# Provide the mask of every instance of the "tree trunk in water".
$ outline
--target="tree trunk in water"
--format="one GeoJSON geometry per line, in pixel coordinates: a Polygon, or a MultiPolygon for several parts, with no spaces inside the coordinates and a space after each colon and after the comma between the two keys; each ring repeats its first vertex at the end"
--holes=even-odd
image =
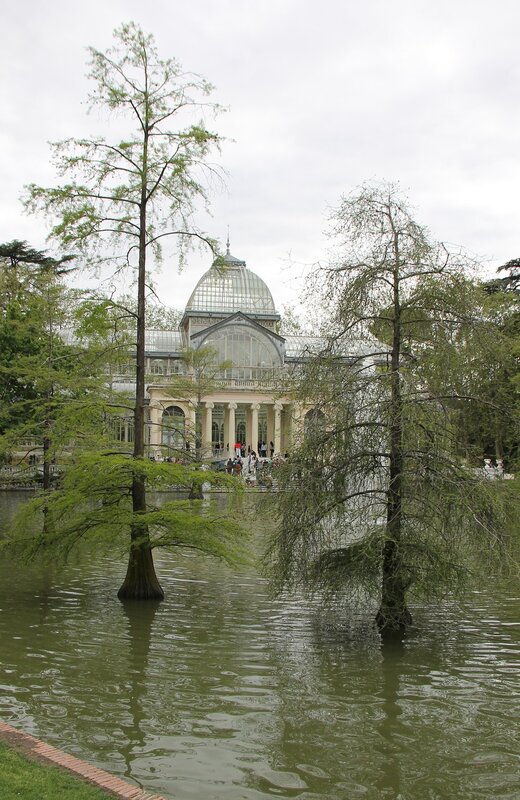
{"type": "MultiPolygon", "coordinates": [[[[43,489],[44,493],[48,494],[51,488],[50,458],[49,454],[51,442],[49,438],[46,436],[43,440],[43,489]]],[[[43,535],[49,535],[53,530],[52,521],[51,521],[48,507],[46,504],[43,508],[43,535]]]]}
{"type": "MultiPolygon", "coordinates": [[[[131,544],[126,577],[118,593],[118,599],[123,600],[164,600],[164,594],[155,572],[150,539],[147,525],[136,522],[132,525],[131,534],[131,544]]],[[[146,511],[146,497],[145,482],[142,477],[136,476],[133,481],[132,489],[133,505],[134,514],[146,511]]]]}
{"type": "Polygon", "coordinates": [[[383,560],[382,594],[380,607],[376,616],[376,623],[381,630],[400,630],[412,624],[412,617],[406,603],[406,591],[407,587],[403,573],[404,568],[401,561],[397,542],[387,539],[384,547],[383,560]]]}
{"type": "MultiPolygon", "coordinates": [[[[128,567],[125,579],[118,593],[118,598],[122,600],[161,600],[165,597],[156,575],[153,560],[151,544],[147,525],[139,521],[139,514],[146,513],[146,484],[144,475],[139,475],[137,464],[132,483],[132,506],[134,517],[130,532],[131,536],[128,567]]],[[[134,411],[134,442],[133,457],[136,462],[144,458],[145,448],[145,298],[146,276],[146,228],[148,128],[145,129],[142,158],[143,168],[141,191],[139,235],[139,260],[138,269],[136,349],[136,395],[134,411]]]]}
{"type": "Polygon", "coordinates": [[[192,482],[188,498],[191,500],[203,500],[203,491],[202,484],[192,482]]]}
{"type": "Polygon", "coordinates": [[[406,567],[403,563],[400,548],[402,529],[403,476],[405,464],[403,449],[403,402],[402,395],[400,362],[402,324],[401,317],[400,290],[400,272],[401,260],[399,250],[399,234],[394,230],[394,248],[395,264],[393,272],[393,336],[391,356],[391,395],[389,407],[390,427],[389,446],[389,484],[387,494],[387,508],[386,535],[383,553],[381,605],[376,616],[376,623],[381,630],[399,630],[411,624],[412,618],[406,604],[406,591],[408,587],[406,567]]]}
{"type": "MultiPolygon", "coordinates": [[[[118,599],[123,600],[164,600],[164,594],[156,575],[150,545],[141,543],[130,549],[126,578],[118,592],[118,599]]],[[[138,535],[142,539],[142,531],[138,535]]]]}

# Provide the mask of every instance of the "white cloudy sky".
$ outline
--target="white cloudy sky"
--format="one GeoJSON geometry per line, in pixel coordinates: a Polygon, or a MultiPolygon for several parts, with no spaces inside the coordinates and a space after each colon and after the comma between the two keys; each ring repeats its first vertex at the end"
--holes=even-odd
{"type": "MultiPolygon", "coordinates": [[[[278,306],[295,299],[303,266],[324,256],[327,208],[363,181],[374,179],[399,180],[417,211],[417,218],[430,227],[434,237],[464,247],[483,259],[488,271],[520,254],[518,234],[520,219],[520,2],[516,0],[290,0],[190,0],[95,0],[77,4],[67,0],[18,0],[4,5],[1,15],[2,45],[0,52],[0,242],[22,237],[36,247],[46,247],[44,221],[24,216],[18,199],[26,182],[50,185],[54,181],[47,141],[92,133],[93,119],[85,114],[87,44],[102,50],[110,46],[112,29],[124,21],[133,20],[155,35],[162,57],[175,56],[187,69],[204,74],[217,87],[213,98],[231,109],[217,123],[218,131],[235,140],[225,145],[221,162],[229,174],[226,190],[213,198],[213,217],[205,223],[210,232],[224,241],[230,225],[232,251],[268,282],[278,306]]],[[[209,257],[196,257],[180,276],[173,261],[164,265],[157,285],[164,303],[182,308],[196,280],[209,267],[209,257]]]]}

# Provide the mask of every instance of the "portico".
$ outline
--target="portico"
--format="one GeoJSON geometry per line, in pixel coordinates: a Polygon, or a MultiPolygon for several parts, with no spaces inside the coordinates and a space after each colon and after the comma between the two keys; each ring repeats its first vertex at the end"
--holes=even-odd
{"type": "MultiPolygon", "coordinates": [[[[226,457],[233,454],[237,442],[243,445],[246,452],[254,451],[258,453],[261,443],[265,444],[267,453],[284,454],[290,449],[295,436],[302,433],[301,416],[295,403],[288,401],[284,403],[272,398],[255,398],[251,403],[251,398],[228,399],[214,395],[209,399],[205,399],[198,410],[201,445],[204,455],[226,457]]],[[[171,397],[161,397],[160,386],[148,387],[151,395],[150,410],[150,446],[158,448],[170,442],[164,432],[170,430],[164,419],[177,421],[176,429],[190,449],[190,442],[195,442],[197,425],[197,410],[192,403],[181,401],[172,401],[171,397]]]]}
{"type": "Polygon", "coordinates": [[[229,244],[226,255],[214,263],[198,282],[188,301],[178,332],[148,332],[150,346],[148,350],[149,378],[147,389],[149,401],[149,425],[147,440],[151,452],[166,456],[169,451],[196,450],[205,458],[226,457],[233,454],[239,442],[246,452],[258,451],[263,443],[267,455],[283,455],[290,451],[295,438],[303,434],[304,411],[284,389],[301,349],[309,345],[309,338],[291,337],[291,343],[278,332],[280,319],[268,287],[256,274],[247,269],[245,262],[230,255],[229,244]]]}

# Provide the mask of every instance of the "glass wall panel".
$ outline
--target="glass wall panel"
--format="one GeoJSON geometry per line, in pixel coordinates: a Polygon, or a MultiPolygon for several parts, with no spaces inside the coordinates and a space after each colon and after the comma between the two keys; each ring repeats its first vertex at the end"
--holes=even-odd
{"type": "Polygon", "coordinates": [[[110,426],[112,430],[114,438],[118,441],[132,443],[134,440],[134,421],[132,417],[126,417],[123,416],[119,417],[112,417],[110,420],[110,426]]]}
{"type": "Polygon", "coordinates": [[[212,412],[212,446],[213,452],[217,455],[224,452],[224,407],[220,404],[216,404],[212,412]]]}
{"type": "Polygon", "coordinates": [[[185,415],[181,408],[174,406],[170,406],[165,409],[162,416],[162,444],[173,449],[183,449],[185,438],[185,415]]]}
{"type": "Polygon", "coordinates": [[[252,379],[261,380],[270,377],[281,364],[280,356],[274,344],[265,336],[261,332],[243,325],[230,325],[216,332],[205,340],[203,346],[213,347],[217,354],[214,362],[219,363],[230,361],[233,366],[225,370],[225,377],[236,379],[252,379]]]}

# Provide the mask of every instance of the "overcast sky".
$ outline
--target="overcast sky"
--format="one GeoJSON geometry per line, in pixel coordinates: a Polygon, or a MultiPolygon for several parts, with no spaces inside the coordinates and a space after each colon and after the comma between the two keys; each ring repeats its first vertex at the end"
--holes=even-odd
{"type": "MultiPolygon", "coordinates": [[[[399,181],[416,209],[416,218],[429,227],[434,237],[465,248],[482,259],[488,271],[520,254],[520,102],[520,2],[516,0],[319,0],[190,0],[92,0],[83,4],[66,0],[21,0],[5,4],[1,13],[0,240],[27,239],[33,247],[46,248],[44,221],[25,216],[18,199],[28,181],[51,186],[56,180],[49,162],[48,141],[91,134],[94,120],[85,113],[87,45],[104,51],[111,43],[113,28],[132,19],[155,36],[161,57],[174,56],[186,69],[203,74],[217,87],[213,98],[230,109],[216,122],[216,129],[231,140],[223,149],[222,164],[228,173],[227,190],[213,196],[213,217],[204,223],[211,234],[224,241],[230,227],[231,251],[268,283],[278,307],[295,301],[303,266],[326,256],[326,210],[362,182],[373,179],[399,181]]],[[[183,308],[193,287],[212,259],[196,256],[180,276],[174,261],[164,264],[157,284],[165,304],[183,308]]]]}

